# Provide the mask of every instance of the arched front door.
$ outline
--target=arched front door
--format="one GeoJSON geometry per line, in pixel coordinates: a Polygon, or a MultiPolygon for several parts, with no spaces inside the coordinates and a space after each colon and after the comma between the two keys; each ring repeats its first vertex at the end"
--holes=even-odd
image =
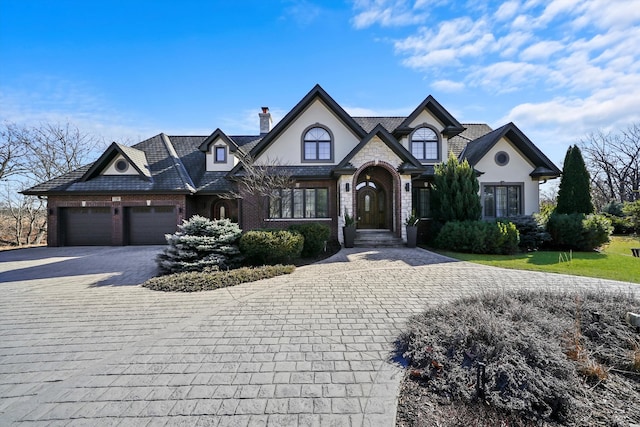
{"type": "Polygon", "coordinates": [[[385,212],[385,207],[384,192],[371,185],[371,183],[366,183],[370,185],[359,185],[357,192],[357,227],[363,229],[376,229],[384,226],[385,212]]]}
{"type": "Polygon", "coordinates": [[[222,219],[229,218],[231,214],[230,209],[230,204],[228,200],[217,200],[212,206],[212,213],[211,218],[218,220],[222,219]]]}

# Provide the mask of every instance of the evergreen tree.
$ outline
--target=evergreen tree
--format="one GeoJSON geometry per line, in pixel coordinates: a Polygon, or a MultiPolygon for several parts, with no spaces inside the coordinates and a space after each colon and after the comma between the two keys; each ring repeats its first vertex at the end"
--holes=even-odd
{"type": "Polygon", "coordinates": [[[481,215],[481,207],[479,193],[479,184],[475,172],[466,159],[461,164],[452,152],[447,161],[435,166],[434,187],[433,195],[436,218],[445,221],[453,221],[476,220],[480,219],[481,215]]]}
{"type": "Polygon", "coordinates": [[[577,213],[588,214],[593,213],[594,209],[591,197],[590,186],[590,177],[586,167],[578,145],[569,147],[565,156],[562,175],[559,187],[557,203],[555,212],[561,214],[568,214],[577,213]]]}
{"type": "Polygon", "coordinates": [[[242,258],[238,246],[238,241],[242,232],[238,225],[228,219],[212,220],[197,215],[182,223],[176,233],[166,236],[168,247],[156,258],[161,274],[189,271],[201,271],[207,268],[233,268],[238,266],[242,258]]]}

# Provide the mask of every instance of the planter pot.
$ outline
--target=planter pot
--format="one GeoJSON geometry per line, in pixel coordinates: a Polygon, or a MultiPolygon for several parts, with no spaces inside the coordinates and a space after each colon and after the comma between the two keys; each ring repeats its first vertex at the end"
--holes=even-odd
{"type": "Polygon", "coordinates": [[[343,228],[343,232],[344,244],[345,248],[353,248],[356,235],[356,227],[354,226],[344,226],[343,228]]]}
{"type": "Polygon", "coordinates": [[[418,228],[417,226],[406,226],[407,244],[408,248],[415,248],[417,244],[417,240],[418,228]]]}

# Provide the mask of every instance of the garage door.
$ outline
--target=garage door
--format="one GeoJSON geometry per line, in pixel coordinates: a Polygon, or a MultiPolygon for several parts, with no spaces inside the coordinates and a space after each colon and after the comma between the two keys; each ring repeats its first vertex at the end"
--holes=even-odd
{"type": "Polygon", "coordinates": [[[112,216],[111,209],[107,207],[92,207],[88,208],[62,208],[61,213],[62,227],[61,231],[62,245],[67,246],[108,245],[112,245],[112,216]]]}
{"type": "Polygon", "coordinates": [[[165,234],[170,234],[175,232],[177,228],[177,219],[174,206],[156,206],[154,207],[129,207],[125,209],[126,215],[126,226],[127,244],[134,245],[143,245],[166,244],[165,234]]]}

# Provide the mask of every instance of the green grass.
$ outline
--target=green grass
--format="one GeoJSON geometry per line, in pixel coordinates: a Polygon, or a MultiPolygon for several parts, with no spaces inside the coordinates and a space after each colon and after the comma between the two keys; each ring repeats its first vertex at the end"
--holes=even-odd
{"type": "Polygon", "coordinates": [[[505,268],[549,272],[601,278],[631,282],[640,283],[640,258],[634,258],[631,253],[631,247],[640,247],[640,239],[626,236],[612,236],[611,242],[599,252],[578,252],[540,251],[526,254],[508,255],[493,255],[471,254],[443,251],[437,251],[444,255],[457,259],[481,264],[505,268]]]}

